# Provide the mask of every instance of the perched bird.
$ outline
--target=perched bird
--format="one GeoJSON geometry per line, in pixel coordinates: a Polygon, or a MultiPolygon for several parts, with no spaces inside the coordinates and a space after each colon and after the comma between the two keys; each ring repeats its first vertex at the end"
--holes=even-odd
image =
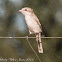
{"type": "Polygon", "coordinates": [[[33,9],[32,9],[28,7],[24,7],[26,8],[22,8],[22,9],[18,11],[20,12],[25,16],[25,20],[30,34],[36,34],[36,40],[38,44],[38,49],[39,53],[43,53],[43,50],[41,40],[41,36],[42,30],[41,25],[39,21],[39,20],[35,14],[34,15],[33,9]]]}

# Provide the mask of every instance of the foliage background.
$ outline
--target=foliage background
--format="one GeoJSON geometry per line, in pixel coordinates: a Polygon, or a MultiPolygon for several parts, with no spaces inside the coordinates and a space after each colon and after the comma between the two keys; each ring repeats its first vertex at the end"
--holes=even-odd
{"type": "MultiPolygon", "coordinates": [[[[18,10],[24,7],[29,7],[33,8],[33,9],[35,13],[39,19],[42,26],[43,32],[43,34],[47,37],[62,37],[62,0],[0,0],[0,36],[26,36],[28,35],[28,31],[26,23],[24,18],[24,14],[23,16],[22,14],[18,12],[18,10]]],[[[26,40],[27,39],[6,39],[0,38],[0,58],[25,58],[25,59],[27,58],[34,59],[34,60],[30,62],[38,62],[38,59],[33,52],[26,40]]],[[[36,39],[29,39],[30,42],[33,47],[40,58],[42,62],[62,62],[62,39],[42,39],[42,41],[44,52],[43,54],[39,54],[37,48],[37,44],[35,40],[36,39]]],[[[35,35],[31,35],[29,36],[33,36],[35,35]]],[[[28,62],[30,61],[25,61],[28,62]]],[[[9,60],[8,62],[10,62],[9,60]]],[[[14,60],[13,62],[15,62],[14,60]]]]}

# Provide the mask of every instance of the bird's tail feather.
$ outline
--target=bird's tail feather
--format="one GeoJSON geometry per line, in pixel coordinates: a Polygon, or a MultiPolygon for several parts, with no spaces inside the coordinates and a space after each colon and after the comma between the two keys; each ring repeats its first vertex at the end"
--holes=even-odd
{"type": "Polygon", "coordinates": [[[41,40],[41,33],[37,33],[36,36],[36,40],[38,44],[38,49],[39,53],[43,53],[43,50],[41,40]]]}

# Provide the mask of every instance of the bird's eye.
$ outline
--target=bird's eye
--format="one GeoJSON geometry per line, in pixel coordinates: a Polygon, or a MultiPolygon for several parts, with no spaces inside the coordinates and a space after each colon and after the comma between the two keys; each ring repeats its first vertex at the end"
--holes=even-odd
{"type": "Polygon", "coordinates": [[[27,9],[24,10],[27,11],[27,9]]]}

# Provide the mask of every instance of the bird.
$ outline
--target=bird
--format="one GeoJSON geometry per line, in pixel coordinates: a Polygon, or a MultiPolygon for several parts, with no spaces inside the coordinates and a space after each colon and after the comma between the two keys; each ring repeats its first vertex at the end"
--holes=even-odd
{"type": "Polygon", "coordinates": [[[25,7],[20,10],[18,11],[20,12],[25,16],[25,20],[29,31],[29,34],[35,34],[36,35],[36,39],[38,46],[38,51],[39,53],[43,53],[43,49],[41,41],[41,38],[42,28],[38,18],[34,13],[33,9],[29,7],[25,7]]]}

